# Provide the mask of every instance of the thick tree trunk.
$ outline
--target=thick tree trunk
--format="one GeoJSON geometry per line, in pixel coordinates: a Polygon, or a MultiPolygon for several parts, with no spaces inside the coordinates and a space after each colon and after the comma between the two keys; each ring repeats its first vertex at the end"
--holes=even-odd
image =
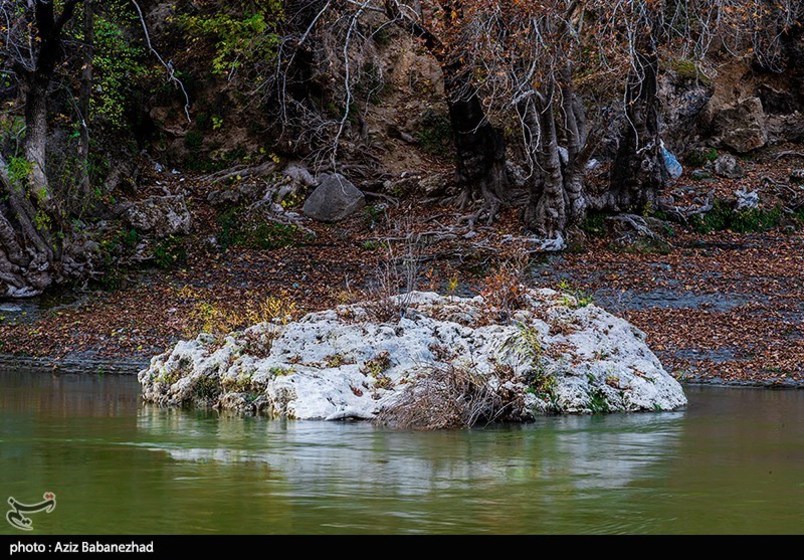
{"type": "Polygon", "coordinates": [[[507,201],[506,146],[504,137],[487,119],[477,92],[468,73],[462,69],[447,65],[443,70],[450,120],[453,131],[456,154],[456,170],[459,183],[463,189],[462,206],[479,197],[483,199],[487,206],[489,223],[493,220],[502,204],[507,201]]]}
{"type": "Polygon", "coordinates": [[[524,117],[532,138],[538,138],[539,143],[535,156],[542,173],[536,175],[529,202],[524,215],[525,225],[540,237],[548,239],[555,239],[563,235],[567,222],[567,201],[565,196],[561,157],[559,150],[557,132],[552,110],[549,104],[545,107],[543,103],[529,103],[524,117]]]}
{"type": "Polygon", "coordinates": [[[0,193],[2,197],[0,204],[0,283],[5,284],[5,295],[20,297],[36,295],[64,277],[65,261],[71,269],[81,268],[68,258],[64,260],[61,248],[61,236],[53,234],[61,227],[61,207],[48,185],[46,155],[48,136],[48,90],[57,66],[62,58],[61,33],[65,24],[72,16],[79,0],[64,0],[60,15],[56,15],[54,1],[38,0],[29,4],[33,8],[35,36],[30,38],[39,46],[35,58],[32,69],[18,62],[15,66],[24,100],[25,133],[24,154],[31,166],[29,177],[12,177],[5,159],[0,153],[0,193]]]}
{"type": "MultiPolygon", "coordinates": [[[[507,200],[506,147],[503,135],[488,121],[472,76],[461,60],[462,53],[450,52],[450,48],[408,12],[402,10],[400,4],[393,0],[385,0],[385,12],[389,19],[412,36],[421,40],[423,45],[438,62],[442,71],[445,91],[456,151],[456,169],[458,181],[463,190],[460,206],[464,207],[474,199],[482,197],[486,204],[489,223],[493,220],[501,205],[507,200]]],[[[446,2],[443,7],[445,29],[451,29],[463,16],[460,3],[446,2]]]]}
{"type": "Polygon", "coordinates": [[[658,61],[655,51],[649,49],[646,53],[637,54],[636,64],[638,70],[629,77],[628,89],[625,109],[627,118],[620,135],[619,146],[612,166],[610,190],[603,205],[606,209],[618,212],[633,212],[640,213],[645,209],[653,206],[659,192],[666,180],[666,173],[663,163],[659,130],[659,110],[657,92],[657,79],[658,61]]]}
{"type": "Polygon", "coordinates": [[[5,202],[0,205],[0,281],[5,287],[4,295],[14,297],[27,297],[39,294],[53,283],[57,268],[58,252],[54,247],[45,228],[39,227],[37,221],[38,212],[27,196],[27,190],[24,185],[15,184],[18,179],[9,176],[7,164],[0,154],[0,191],[4,194],[5,202]]]}
{"type": "Polygon", "coordinates": [[[562,126],[567,143],[567,150],[568,160],[563,170],[564,188],[567,196],[568,208],[568,221],[572,224],[579,224],[586,218],[587,204],[584,183],[585,168],[590,154],[586,118],[584,108],[580,98],[576,95],[573,86],[572,64],[567,63],[562,74],[562,126]]]}
{"type": "Polygon", "coordinates": [[[585,169],[590,152],[590,145],[587,140],[586,121],[582,106],[572,90],[572,70],[568,65],[562,79],[560,107],[557,98],[558,85],[554,83],[548,86],[541,92],[535,92],[522,102],[518,108],[525,127],[526,137],[538,171],[534,176],[530,200],[524,216],[526,226],[544,239],[562,239],[568,226],[582,222],[586,215],[587,203],[584,185],[585,169]],[[559,140],[566,142],[566,148],[560,148],[559,140]]]}

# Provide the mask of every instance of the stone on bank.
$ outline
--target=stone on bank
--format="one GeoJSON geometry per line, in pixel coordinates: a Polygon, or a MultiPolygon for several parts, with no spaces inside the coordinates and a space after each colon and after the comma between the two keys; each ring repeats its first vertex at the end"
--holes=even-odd
{"type": "Polygon", "coordinates": [[[463,298],[416,292],[382,301],[348,306],[311,314],[288,324],[263,323],[221,338],[203,333],[193,340],[179,342],[173,349],[152,359],[149,367],[138,374],[145,401],[170,406],[204,406],[297,419],[378,419],[391,424],[402,415],[405,427],[441,427],[483,421],[529,421],[542,414],[655,411],[674,410],[687,404],[680,384],[667,373],[645,342],[645,335],[632,325],[594,305],[585,305],[572,296],[545,289],[524,291],[516,310],[498,310],[481,297],[463,298]],[[433,414],[454,410],[450,419],[433,420],[433,414]],[[426,405],[440,410],[414,410],[426,405]]]}

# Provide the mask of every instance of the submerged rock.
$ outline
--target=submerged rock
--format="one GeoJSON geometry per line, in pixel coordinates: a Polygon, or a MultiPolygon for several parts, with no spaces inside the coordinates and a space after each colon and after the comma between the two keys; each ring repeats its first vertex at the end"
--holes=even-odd
{"type": "MultiPolygon", "coordinates": [[[[288,324],[263,323],[220,339],[205,333],[194,340],[180,342],[171,350],[152,359],[149,367],[138,374],[145,401],[171,406],[198,405],[298,419],[393,418],[395,410],[420,403],[438,403],[433,395],[445,394],[445,403],[466,408],[463,420],[530,420],[540,414],[672,410],[687,404],[681,386],[665,370],[645,342],[645,335],[631,324],[577,298],[546,289],[523,290],[516,309],[499,309],[479,296],[469,299],[416,292],[381,301],[313,313],[288,324]],[[457,402],[451,391],[461,391],[457,402]]],[[[429,419],[411,427],[444,427],[452,424],[429,419]]],[[[441,410],[414,411],[413,419],[442,414],[441,410]]]]}

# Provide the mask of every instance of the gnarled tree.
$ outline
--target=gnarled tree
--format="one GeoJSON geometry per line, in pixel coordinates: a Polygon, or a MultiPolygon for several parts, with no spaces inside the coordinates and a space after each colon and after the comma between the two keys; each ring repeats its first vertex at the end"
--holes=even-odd
{"type": "Polygon", "coordinates": [[[47,175],[48,95],[56,70],[64,55],[62,40],[64,29],[81,0],[64,0],[58,12],[53,0],[5,1],[0,7],[0,16],[7,23],[1,46],[6,65],[16,78],[24,109],[24,138],[22,154],[13,154],[7,159],[0,153],[0,181],[5,199],[0,208],[0,280],[5,284],[7,295],[27,296],[39,293],[55,281],[72,271],[72,261],[64,262],[61,238],[62,217],[60,205],[56,203],[47,175]]]}

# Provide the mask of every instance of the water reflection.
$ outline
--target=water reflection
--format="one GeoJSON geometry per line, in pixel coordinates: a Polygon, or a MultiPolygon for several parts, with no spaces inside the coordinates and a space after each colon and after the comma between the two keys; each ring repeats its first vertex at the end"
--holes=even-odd
{"type": "Polygon", "coordinates": [[[594,418],[582,417],[550,418],[529,426],[492,428],[483,430],[431,433],[407,433],[378,429],[366,424],[307,422],[284,423],[224,416],[209,422],[193,414],[145,406],[139,412],[138,427],[153,444],[148,448],[168,453],[174,460],[216,462],[227,464],[262,464],[279,473],[299,488],[300,495],[330,495],[334,490],[340,493],[390,491],[402,495],[416,496],[442,490],[467,490],[534,481],[560,481],[577,489],[621,487],[646,474],[647,467],[676,455],[684,413],[621,415],[594,418]],[[181,441],[165,440],[170,433],[183,434],[181,441]]]}
{"type": "Polygon", "coordinates": [[[281,422],[196,411],[167,410],[140,405],[135,378],[0,371],[0,493],[37,499],[46,487],[59,495],[58,510],[39,521],[38,531],[54,533],[366,533],[713,532],[800,532],[804,506],[804,391],[762,391],[687,388],[691,407],[680,413],[544,418],[531,425],[436,433],[393,432],[358,423],[281,422]]]}

